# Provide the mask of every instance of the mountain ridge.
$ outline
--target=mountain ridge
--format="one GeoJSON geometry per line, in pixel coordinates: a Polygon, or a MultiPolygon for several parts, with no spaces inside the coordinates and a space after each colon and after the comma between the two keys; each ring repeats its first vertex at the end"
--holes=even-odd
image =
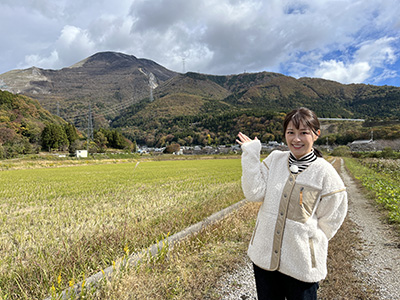
{"type": "MultiPolygon", "coordinates": [[[[177,75],[177,73],[167,69],[153,61],[146,59],[139,59],[134,56],[110,51],[97,53],[71,66],[56,70],[41,69],[34,67],[22,70],[12,70],[0,75],[0,88],[14,93],[20,93],[38,100],[44,108],[55,113],[56,109],[56,104],[60,104],[60,112],[66,116],[81,115],[91,102],[94,113],[103,107],[118,105],[122,102],[129,102],[134,103],[149,95],[149,81],[153,80],[152,84],[157,85],[177,75]]],[[[110,112],[110,115],[116,115],[117,112],[110,112]]],[[[102,122],[107,123],[104,117],[102,122]]]]}
{"type": "MultiPolygon", "coordinates": [[[[321,117],[379,119],[400,119],[400,88],[388,86],[377,86],[361,84],[343,84],[326,79],[302,77],[298,79],[278,73],[268,72],[246,73],[227,75],[215,75],[190,72],[183,74],[171,71],[153,61],[122,53],[108,51],[97,53],[69,67],[58,70],[45,70],[33,67],[25,70],[13,70],[0,75],[0,87],[26,88],[20,92],[38,100],[45,108],[54,113],[59,110],[62,117],[82,129],[87,128],[88,111],[92,111],[96,128],[109,126],[119,128],[127,133],[133,140],[140,136],[143,141],[145,135],[152,135],[156,140],[170,133],[182,137],[192,131],[196,132],[201,131],[203,136],[207,135],[208,126],[215,128],[214,136],[225,130],[235,130],[240,125],[221,128],[217,123],[221,122],[225,124],[228,118],[237,118],[238,123],[243,122],[245,118],[238,117],[243,114],[260,119],[262,114],[273,117],[299,106],[306,106],[313,110],[321,117]],[[201,127],[193,130],[194,124],[202,123],[201,127]],[[207,123],[202,119],[211,121],[207,123]],[[180,126],[187,128],[176,128],[180,126]]],[[[263,129],[270,130],[271,124],[263,129]]],[[[231,131],[229,139],[234,135],[231,131]]]]}

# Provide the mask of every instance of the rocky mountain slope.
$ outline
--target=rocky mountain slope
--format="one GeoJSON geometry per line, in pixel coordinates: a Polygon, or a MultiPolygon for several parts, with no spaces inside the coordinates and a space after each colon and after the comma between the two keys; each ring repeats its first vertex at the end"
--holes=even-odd
{"type": "Polygon", "coordinates": [[[49,111],[59,115],[79,128],[87,128],[88,116],[92,114],[95,128],[108,127],[120,128],[133,139],[150,144],[160,144],[186,139],[186,144],[193,142],[206,144],[206,141],[225,142],[232,140],[238,127],[265,134],[264,140],[280,139],[279,132],[280,113],[284,113],[295,107],[304,106],[311,108],[321,117],[374,119],[381,120],[400,120],[400,88],[396,87],[359,84],[344,85],[337,82],[315,78],[295,78],[272,72],[246,73],[222,76],[193,73],[180,74],[169,70],[152,61],[116,52],[102,52],[94,55],[70,67],[59,70],[45,70],[33,67],[25,70],[14,70],[0,75],[0,88],[30,96],[36,99],[49,111]]]}
{"type": "Polygon", "coordinates": [[[150,85],[153,89],[163,82],[178,74],[169,70],[150,60],[137,58],[133,56],[115,52],[100,52],[69,67],[58,70],[47,70],[34,67],[23,70],[13,70],[0,75],[0,88],[14,93],[20,93],[38,100],[45,108],[54,113],[58,110],[61,116],[71,120],[82,115],[87,115],[87,110],[90,102],[93,112],[99,112],[107,118],[116,114],[120,109],[141,99],[148,96],[150,92],[150,85]]]}

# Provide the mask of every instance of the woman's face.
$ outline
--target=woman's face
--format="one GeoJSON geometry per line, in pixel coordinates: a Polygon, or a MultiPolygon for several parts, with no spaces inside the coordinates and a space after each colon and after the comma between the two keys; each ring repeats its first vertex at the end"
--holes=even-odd
{"type": "Polygon", "coordinates": [[[312,130],[308,127],[301,123],[298,130],[295,126],[292,121],[290,121],[285,132],[285,138],[288,146],[293,155],[298,159],[307,154],[311,151],[314,143],[317,139],[319,134],[320,134],[320,130],[317,131],[318,135],[314,134],[312,130]]]}

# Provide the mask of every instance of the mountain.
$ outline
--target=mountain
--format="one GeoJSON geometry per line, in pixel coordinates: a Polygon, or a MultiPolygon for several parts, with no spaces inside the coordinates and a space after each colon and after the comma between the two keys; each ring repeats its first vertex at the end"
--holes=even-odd
{"type": "Polygon", "coordinates": [[[70,67],[59,70],[45,70],[33,67],[25,70],[14,70],[0,75],[0,88],[27,95],[38,100],[45,108],[54,113],[59,111],[59,115],[82,129],[87,128],[88,118],[92,113],[95,127],[110,127],[118,128],[131,138],[141,143],[163,145],[170,142],[179,142],[183,144],[201,143],[206,144],[211,140],[215,143],[228,143],[234,141],[237,130],[241,129],[254,134],[262,134],[264,140],[281,140],[280,123],[284,113],[296,107],[303,106],[311,108],[321,117],[346,118],[360,118],[374,120],[400,120],[400,88],[389,86],[377,86],[361,84],[342,84],[333,81],[316,78],[295,78],[272,72],[246,73],[222,76],[194,73],[180,74],[169,70],[152,61],[116,52],[100,52],[70,67]]]}
{"type": "Polygon", "coordinates": [[[371,118],[375,117],[382,118],[400,118],[400,88],[388,86],[377,86],[361,84],[351,84],[347,85],[332,81],[316,78],[302,78],[298,79],[280,74],[268,72],[223,76],[203,75],[189,72],[185,75],[204,81],[213,81],[228,90],[230,95],[222,100],[238,108],[254,108],[278,111],[286,111],[299,106],[306,106],[314,110],[322,117],[371,118]]]}
{"type": "Polygon", "coordinates": [[[87,118],[87,111],[90,104],[94,113],[101,111],[101,122],[105,122],[105,119],[115,115],[120,109],[138,101],[149,95],[150,85],[154,88],[163,82],[178,74],[169,70],[150,60],[144,59],[139,59],[134,56],[115,52],[102,52],[93,55],[69,67],[58,70],[47,70],[34,67],[23,70],[13,70],[0,75],[0,88],[14,93],[20,93],[38,100],[48,110],[56,114],[57,106],[61,116],[71,120],[82,117],[80,122],[85,122],[87,118]]]}
{"type": "MultiPolygon", "coordinates": [[[[110,125],[121,129],[126,135],[142,144],[161,146],[175,141],[183,145],[215,143],[226,144],[234,142],[237,132],[242,131],[257,136],[263,141],[277,140],[282,142],[282,115],[295,107],[306,106],[315,111],[319,117],[344,118],[361,118],[373,120],[388,120],[400,118],[400,88],[394,87],[359,84],[344,85],[337,82],[315,78],[302,78],[298,79],[271,72],[218,76],[193,73],[180,74],[161,84],[154,92],[155,101],[151,101],[147,98],[129,107],[113,120],[110,125]]],[[[342,125],[329,126],[334,129],[329,138],[330,142],[346,143],[355,139],[366,138],[370,132],[371,128],[362,128],[353,124],[344,130],[342,125]],[[341,136],[337,136],[339,130],[341,136]]],[[[388,128],[377,129],[376,134],[381,137],[400,138],[398,125],[391,134],[387,134],[388,128]]]]}

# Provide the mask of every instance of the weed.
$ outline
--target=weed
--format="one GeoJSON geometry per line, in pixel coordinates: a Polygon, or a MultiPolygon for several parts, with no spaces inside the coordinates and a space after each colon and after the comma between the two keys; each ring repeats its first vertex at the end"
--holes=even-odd
{"type": "Polygon", "coordinates": [[[346,158],[346,165],[353,174],[356,179],[360,180],[361,184],[371,192],[377,203],[381,204],[387,212],[388,220],[393,223],[400,224],[400,160],[380,159],[354,159],[346,158]]]}

